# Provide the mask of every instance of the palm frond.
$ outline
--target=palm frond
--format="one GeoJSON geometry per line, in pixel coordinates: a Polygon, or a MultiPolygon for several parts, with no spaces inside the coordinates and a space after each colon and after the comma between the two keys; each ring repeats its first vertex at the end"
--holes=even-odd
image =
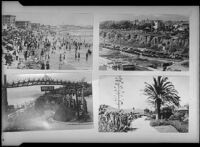
{"type": "Polygon", "coordinates": [[[167,103],[173,104],[177,106],[179,106],[180,98],[178,95],[178,91],[175,88],[173,84],[169,81],[168,82],[168,77],[157,76],[159,77],[155,78],[157,77],[153,77],[153,84],[149,84],[145,82],[144,95],[148,96],[147,98],[149,103],[155,103],[155,99],[156,101],[159,97],[161,100],[163,105],[167,103]]]}

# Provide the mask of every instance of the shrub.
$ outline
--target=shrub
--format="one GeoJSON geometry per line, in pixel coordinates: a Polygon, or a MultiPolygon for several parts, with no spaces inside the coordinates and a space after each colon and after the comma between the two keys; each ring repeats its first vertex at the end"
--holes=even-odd
{"type": "Polygon", "coordinates": [[[151,116],[152,119],[156,119],[156,115],[154,114],[152,115],[151,116]]]}
{"type": "Polygon", "coordinates": [[[177,120],[173,120],[175,121],[169,121],[169,124],[176,128],[178,132],[179,132],[183,133],[188,132],[188,123],[183,123],[177,120]]]}
{"type": "Polygon", "coordinates": [[[185,123],[184,121],[184,123],[177,120],[172,120],[168,121],[162,120],[152,120],[150,123],[150,125],[154,127],[155,126],[161,126],[170,125],[174,127],[177,131],[183,133],[188,132],[188,123],[185,123]]]}
{"type": "Polygon", "coordinates": [[[162,120],[154,120],[150,122],[151,127],[152,126],[156,126],[169,125],[169,122],[162,120]]]}
{"type": "Polygon", "coordinates": [[[176,112],[176,114],[175,112],[173,116],[172,114],[169,118],[169,120],[177,120],[182,121],[184,119],[184,115],[186,115],[182,112],[176,112]]]}

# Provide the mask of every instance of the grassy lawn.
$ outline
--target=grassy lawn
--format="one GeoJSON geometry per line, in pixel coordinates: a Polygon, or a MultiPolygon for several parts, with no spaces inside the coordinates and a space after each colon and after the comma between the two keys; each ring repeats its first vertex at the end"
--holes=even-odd
{"type": "Polygon", "coordinates": [[[173,129],[168,126],[170,126],[174,127],[178,132],[183,133],[187,133],[188,131],[188,122],[183,122],[176,120],[151,120],[150,124],[151,126],[156,128],[162,132],[166,131],[167,132],[172,130],[173,129]],[[169,127],[166,127],[167,126],[169,127]]]}
{"type": "Polygon", "coordinates": [[[167,133],[165,132],[169,133],[173,133],[174,131],[174,133],[179,132],[175,129],[177,128],[174,128],[174,127],[170,125],[165,125],[167,126],[157,126],[153,127],[159,132],[162,133],[167,133]]]}

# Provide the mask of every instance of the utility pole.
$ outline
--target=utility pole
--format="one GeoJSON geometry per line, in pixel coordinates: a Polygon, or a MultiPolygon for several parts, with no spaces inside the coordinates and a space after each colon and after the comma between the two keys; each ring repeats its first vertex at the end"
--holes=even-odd
{"type": "Polygon", "coordinates": [[[79,108],[78,95],[78,89],[77,84],[79,83],[75,83],[75,87],[76,99],[76,103],[77,109],[76,107],[77,111],[77,116],[79,120],[79,108]]]}
{"type": "Polygon", "coordinates": [[[86,112],[87,114],[87,101],[85,100],[84,93],[84,85],[82,85],[82,102],[85,114],[86,112]]]}
{"type": "Polygon", "coordinates": [[[120,97],[119,93],[120,95],[119,90],[119,83],[117,83],[118,88],[117,92],[118,90],[117,102],[118,100],[118,108],[120,111],[120,97]]]}

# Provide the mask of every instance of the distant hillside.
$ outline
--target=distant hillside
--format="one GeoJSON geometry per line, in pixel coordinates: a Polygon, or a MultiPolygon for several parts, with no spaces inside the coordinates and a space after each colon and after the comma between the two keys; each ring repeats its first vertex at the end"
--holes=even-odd
{"type": "Polygon", "coordinates": [[[87,26],[82,26],[68,25],[61,25],[60,28],[62,29],[71,30],[84,29],[92,29],[93,27],[89,25],[87,26]]]}
{"type": "MultiPolygon", "coordinates": [[[[108,105],[100,105],[100,107],[104,107],[105,108],[107,112],[115,112],[120,111],[118,109],[108,105]]],[[[144,112],[144,110],[142,109],[138,109],[138,108],[134,110],[135,113],[139,113],[143,114],[144,112]]],[[[133,110],[131,109],[123,109],[124,112],[127,113],[133,112],[133,110]]]]}
{"type": "Polygon", "coordinates": [[[108,111],[106,112],[111,112],[112,111],[113,112],[120,111],[116,108],[112,107],[108,105],[105,106],[107,106],[106,110],[108,111]]]}
{"type": "Polygon", "coordinates": [[[130,113],[128,112],[140,113],[144,113],[144,110],[142,109],[137,108],[133,111],[132,109],[124,109],[125,112],[130,113]]]}
{"type": "Polygon", "coordinates": [[[138,47],[152,49],[156,51],[161,51],[164,49],[169,52],[172,53],[176,53],[176,54],[189,56],[189,31],[181,32],[177,32],[173,34],[165,34],[143,33],[138,30],[137,31],[133,30],[120,31],[116,29],[101,29],[99,35],[100,33],[100,42],[102,43],[105,41],[107,43],[123,46],[126,46],[138,48],[138,47]]]}

